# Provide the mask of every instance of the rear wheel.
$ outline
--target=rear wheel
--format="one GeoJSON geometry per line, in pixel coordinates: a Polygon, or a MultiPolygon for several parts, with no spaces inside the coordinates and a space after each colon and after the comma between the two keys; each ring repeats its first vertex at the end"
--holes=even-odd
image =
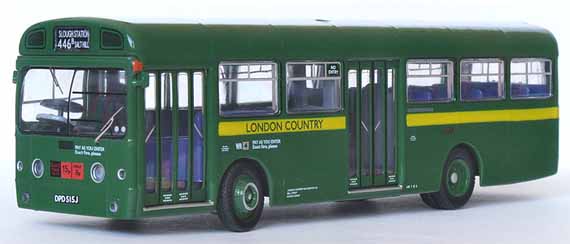
{"type": "Polygon", "coordinates": [[[460,208],[466,204],[470,198],[473,192],[475,180],[475,176],[474,159],[468,151],[462,148],[456,148],[449,155],[443,170],[442,175],[440,191],[431,193],[420,194],[423,201],[430,207],[438,209],[456,209],[460,208]]]}
{"type": "Polygon", "coordinates": [[[264,190],[262,187],[262,182],[258,172],[254,168],[244,164],[236,164],[229,169],[223,180],[218,198],[217,209],[217,213],[221,221],[227,229],[237,232],[244,232],[253,229],[259,220],[263,210],[264,190]]]}

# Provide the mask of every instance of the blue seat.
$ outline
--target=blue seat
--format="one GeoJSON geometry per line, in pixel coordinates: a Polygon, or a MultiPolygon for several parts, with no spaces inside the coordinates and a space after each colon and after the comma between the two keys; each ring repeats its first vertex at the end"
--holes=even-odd
{"type": "Polygon", "coordinates": [[[529,93],[532,96],[548,96],[549,94],[548,88],[546,84],[542,84],[544,85],[528,85],[529,93]]]}
{"type": "Polygon", "coordinates": [[[432,93],[430,91],[426,90],[422,90],[414,93],[414,101],[431,101],[432,99],[432,93]]]}
{"type": "Polygon", "coordinates": [[[511,96],[514,97],[528,97],[530,93],[530,89],[525,85],[519,84],[515,84],[517,85],[513,85],[511,91],[511,96]]]}
{"type": "Polygon", "coordinates": [[[471,89],[469,93],[469,95],[468,99],[477,100],[483,99],[484,98],[483,91],[479,89],[471,89]]]}
{"type": "Polygon", "coordinates": [[[430,87],[414,86],[409,86],[408,89],[408,100],[413,102],[417,102],[428,101],[432,100],[432,93],[430,87]]]}
{"type": "Polygon", "coordinates": [[[448,99],[448,89],[447,84],[433,84],[431,88],[431,100],[437,101],[446,100],[448,99]]]}

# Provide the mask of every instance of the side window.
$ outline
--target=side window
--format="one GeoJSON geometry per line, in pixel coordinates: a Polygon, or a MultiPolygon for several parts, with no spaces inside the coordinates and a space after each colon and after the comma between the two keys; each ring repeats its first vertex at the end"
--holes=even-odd
{"type": "Polygon", "coordinates": [[[340,86],[341,72],[340,62],[325,62],[321,63],[301,62],[297,63],[287,63],[287,112],[292,113],[317,112],[335,112],[340,110],[341,98],[341,90],[340,86]]]}
{"type": "Polygon", "coordinates": [[[532,58],[528,59],[512,59],[510,67],[511,93],[511,97],[514,99],[537,98],[546,98],[551,97],[552,93],[551,81],[552,79],[552,70],[551,61],[547,59],[538,59],[532,58]]]}
{"type": "Polygon", "coordinates": [[[499,59],[466,59],[461,61],[460,82],[461,90],[460,94],[463,101],[493,100],[504,99],[504,62],[499,59]]]}
{"type": "Polygon", "coordinates": [[[448,60],[409,60],[407,63],[407,91],[408,103],[442,102],[451,101],[453,94],[453,63],[448,60]]]}
{"type": "Polygon", "coordinates": [[[223,62],[219,66],[219,98],[220,114],[225,117],[251,115],[265,115],[274,114],[278,111],[277,86],[277,69],[275,63],[265,62],[231,63],[223,62]]]}

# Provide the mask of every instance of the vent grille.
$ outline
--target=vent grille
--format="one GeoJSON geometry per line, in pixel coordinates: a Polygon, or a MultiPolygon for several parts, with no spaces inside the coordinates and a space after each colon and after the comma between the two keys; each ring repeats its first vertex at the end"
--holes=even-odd
{"type": "Polygon", "coordinates": [[[45,30],[41,29],[42,30],[35,30],[30,32],[27,37],[26,43],[26,47],[32,49],[41,49],[45,47],[45,30]]]}
{"type": "Polygon", "coordinates": [[[102,30],[101,33],[101,48],[106,49],[122,49],[123,47],[123,39],[122,35],[118,32],[113,30],[102,30]]]}

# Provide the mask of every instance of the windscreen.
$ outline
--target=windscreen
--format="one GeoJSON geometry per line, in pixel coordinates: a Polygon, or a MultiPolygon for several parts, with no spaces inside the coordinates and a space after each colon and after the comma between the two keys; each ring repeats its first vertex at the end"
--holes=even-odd
{"type": "Polygon", "coordinates": [[[28,133],[61,135],[66,136],[85,136],[122,137],[127,132],[126,107],[126,88],[125,71],[116,69],[70,69],[48,68],[29,69],[24,78],[22,88],[21,115],[21,130],[28,133]]]}

